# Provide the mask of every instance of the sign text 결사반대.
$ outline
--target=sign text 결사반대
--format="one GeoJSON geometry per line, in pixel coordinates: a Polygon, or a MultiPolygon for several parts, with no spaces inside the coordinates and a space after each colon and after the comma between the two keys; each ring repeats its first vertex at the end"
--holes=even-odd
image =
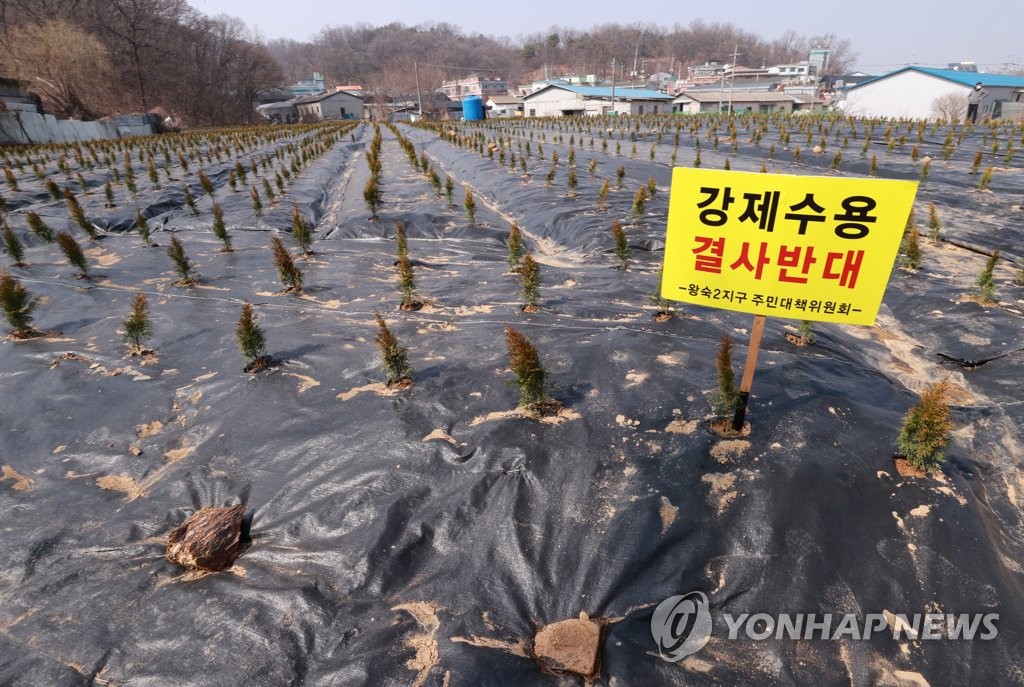
{"type": "Polygon", "coordinates": [[[781,318],[873,325],[895,260],[918,186],[916,181],[769,174],[675,167],[673,173],[661,294],[666,299],[781,318]]]}

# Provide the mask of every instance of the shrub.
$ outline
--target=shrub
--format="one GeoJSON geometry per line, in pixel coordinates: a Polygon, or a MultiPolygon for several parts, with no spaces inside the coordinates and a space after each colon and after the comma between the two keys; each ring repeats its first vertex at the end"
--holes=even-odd
{"type": "Polygon", "coordinates": [[[33,319],[32,313],[37,304],[36,300],[23,286],[19,280],[3,271],[0,275],[0,306],[3,310],[5,318],[13,330],[12,334],[13,338],[28,338],[37,334],[31,325],[33,319]]]}
{"type": "Polygon", "coordinates": [[[620,222],[616,220],[612,223],[611,233],[614,243],[614,247],[615,253],[619,261],[618,269],[627,271],[630,254],[631,254],[626,234],[620,222]]]}
{"type": "Polygon", "coordinates": [[[625,170],[624,165],[620,165],[616,172],[616,190],[621,190],[623,187],[623,183],[625,176],[625,170]]]}
{"type": "Polygon", "coordinates": [[[521,230],[517,223],[513,222],[510,228],[508,240],[508,252],[507,261],[510,266],[517,267],[523,253],[523,242],[521,230]]]}
{"type": "Polygon", "coordinates": [[[505,331],[505,338],[511,369],[515,377],[514,383],[519,387],[520,393],[519,406],[534,410],[546,402],[547,398],[546,370],[540,360],[537,350],[529,340],[518,331],[506,324],[505,331]]]}
{"type": "Polygon", "coordinates": [[[10,168],[5,168],[5,177],[8,188],[12,191],[16,192],[20,191],[17,180],[13,172],[10,168]]]}
{"type": "Polygon", "coordinates": [[[129,345],[131,354],[137,353],[142,351],[146,340],[152,335],[152,326],[149,314],[149,307],[146,299],[142,292],[137,290],[135,296],[132,310],[128,317],[123,321],[124,333],[124,339],[129,345]]]}
{"type": "Polygon", "coordinates": [[[523,258],[519,271],[520,275],[524,303],[523,307],[524,311],[531,312],[535,311],[539,306],[540,269],[538,264],[534,259],[531,253],[527,252],[523,258]]]}
{"type": "Polygon", "coordinates": [[[577,192],[578,181],[575,169],[576,168],[570,167],[567,174],[568,196],[573,198],[576,196],[577,192]]]}
{"type": "Polygon", "coordinates": [[[12,259],[14,265],[20,267],[24,265],[23,259],[24,257],[24,247],[20,240],[8,224],[4,222],[0,231],[5,250],[12,259]]]}
{"type": "Polygon", "coordinates": [[[198,280],[198,276],[195,272],[192,264],[185,252],[183,246],[174,233],[172,233],[167,253],[171,260],[177,273],[180,277],[180,285],[190,285],[195,284],[198,280]]]}
{"type": "Polygon", "coordinates": [[[225,252],[232,252],[231,238],[226,228],[223,215],[223,211],[219,203],[213,200],[212,207],[213,220],[212,229],[213,234],[223,243],[225,252]]]}
{"type": "Polygon", "coordinates": [[[68,263],[79,270],[79,278],[88,278],[88,264],[83,251],[80,245],[70,233],[62,231],[57,234],[56,240],[68,263]]]}
{"type": "Polygon", "coordinates": [[[994,268],[999,258],[1000,252],[997,248],[986,262],[984,268],[975,281],[975,285],[978,290],[978,300],[980,303],[987,304],[995,301],[996,291],[994,277],[994,268]]]}
{"type": "Polygon", "coordinates": [[[926,387],[922,393],[917,404],[910,408],[904,417],[897,440],[897,450],[914,468],[928,472],[936,472],[944,460],[943,451],[949,443],[952,425],[947,401],[950,389],[948,378],[926,387]]]}
{"type": "Polygon", "coordinates": [[[654,176],[650,176],[647,181],[647,195],[648,199],[654,199],[657,192],[657,184],[656,180],[654,176]]]}
{"type": "Polygon", "coordinates": [[[257,371],[269,365],[269,360],[266,354],[265,343],[265,336],[258,323],[258,319],[253,312],[251,304],[244,302],[242,308],[241,314],[235,328],[236,341],[246,362],[245,372],[252,372],[257,371]]]}
{"type": "Polygon", "coordinates": [[[312,238],[312,234],[308,223],[299,211],[297,203],[293,203],[292,222],[292,237],[303,254],[308,256],[312,254],[311,248],[312,238]]]}
{"type": "Polygon", "coordinates": [[[387,386],[391,387],[396,385],[403,386],[411,385],[413,370],[407,359],[407,350],[399,344],[398,340],[390,330],[379,312],[375,310],[374,314],[378,326],[378,330],[374,338],[380,350],[381,363],[385,373],[387,386]]]}
{"type": "Polygon", "coordinates": [[[55,239],[53,232],[49,226],[45,223],[37,213],[30,211],[26,213],[26,222],[31,232],[47,243],[52,243],[55,239]]]}
{"type": "Polygon", "coordinates": [[[721,339],[720,348],[716,361],[718,387],[711,395],[710,400],[714,414],[722,417],[727,416],[735,410],[740,398],[740,393],[735,384],[735,379],[732,364],[732,343],[728,335],[723,335],[721,339]]]}
{"type": "Polygon", "coordinates": [[[277,269],[280,280],[287,290],[298,293],[302,291],[303,279],[301,270],[296,266],[292,257],[282,241],[276,234],[271,237],[272,246],[273,263],[277,269]]]}

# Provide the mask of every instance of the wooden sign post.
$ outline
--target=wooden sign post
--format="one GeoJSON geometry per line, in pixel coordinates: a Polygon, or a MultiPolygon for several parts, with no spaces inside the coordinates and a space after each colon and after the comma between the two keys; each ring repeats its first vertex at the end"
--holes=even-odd
{"type": "Polygon", "coordinates": [[[743,428],[748,401],[755,370],[762,336],[766,319],[764,315],[755,315],[748,348],[740,389],[740,396],[733,420],[732,429],[737,432],[741,432],[743,428]]]}

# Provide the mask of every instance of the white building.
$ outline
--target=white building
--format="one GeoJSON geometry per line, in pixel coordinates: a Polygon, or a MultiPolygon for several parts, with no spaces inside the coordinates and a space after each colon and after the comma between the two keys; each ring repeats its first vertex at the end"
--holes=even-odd
{"type": "Polygon", "coordinates": [[[523,112],[523,99],[515,96],[508,95],[506,96],[488,96],[484,102],[489,117],[505,117],[522,116],[523,112]]]}
{"type": "Polygon", "coordinates": [[[614,88],[606,87],[596,87],[561,85],[552,84],[524,97],[525,115],[530,117],[588,115],[600,115],[612,113],[634,115],[671,113],[672,96],[649,89],[614,88]]]}
{"type": "Polygon", "coordinates": [[[333,91],[333,92],[296,98],[291,101],[297,108],[299,119],[303,121],[314,121],[348,119],[362,119],[364,115],[364,100],[358,96],[345,91],[333,91]]]}
{"type": "Polygon", "coordinates": [[[911,66],[870,79],[849,89],[846,95],[844,107],[846,114],[856,116],[927,119],[936,119],[939,115],[934,106],[936,101],[948,95],[962,98],[965,110],[968,94],[977,82],[981,82],[988,94],[979,111],[979,119],[991,116],[1000,116],[1003,103],[1019,99],[1024,90],[1024,77],[958,71],[911,66]]]}

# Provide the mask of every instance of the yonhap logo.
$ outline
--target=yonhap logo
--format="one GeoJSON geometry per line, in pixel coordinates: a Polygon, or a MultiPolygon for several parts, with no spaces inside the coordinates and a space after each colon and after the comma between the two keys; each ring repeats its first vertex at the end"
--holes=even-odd
{"type": "Polygon", "coordinates": [[[707,596],[702,592],[694,591],[686,594],[669,597],[659,604],[652,615],[651,630],[654,639],[658,645],[659,654],[665,661],[676,662],[701,650],[708,642],[712,633],[712,620],[707,596]]]}

